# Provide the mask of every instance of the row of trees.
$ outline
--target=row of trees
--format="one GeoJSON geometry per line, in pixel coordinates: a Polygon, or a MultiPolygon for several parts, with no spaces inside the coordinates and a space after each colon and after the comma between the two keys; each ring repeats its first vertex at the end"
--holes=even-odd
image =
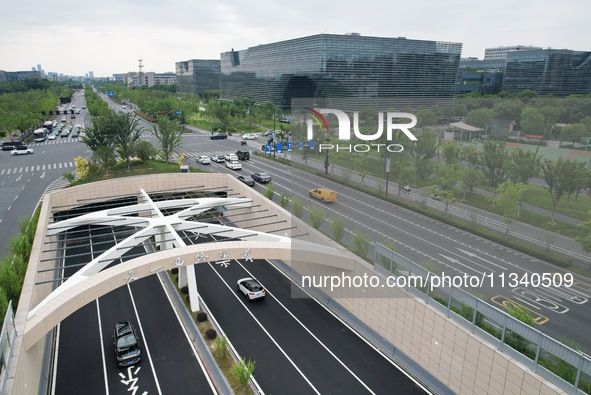
{"type": "Polygon", "coordinates": [[[55,109],[60,97],[69,97],[73,94],[74,90],[66,84],[44,80],[26,80],[9,83],[0,83],[0,121],[0,135],[10,135],[17,131],[23,132],[38,126],[38,124],[46,120],[46,116],[42,114],[55,109]]]}
{"type": "Polygon", "coordinates": [[[148,160],[160,154],[167,163],[173,154],[180,148],[182,140],[182,132],[176,122],[171,121],[166,117],[159,117],[157,123],[150,132],[155,136],[159,143],[160,152],[154,148],[151,143],[141,139],[141,135],[145,130],[141,127],[139,118],[132,112],[116,112],[103,106],[104,101],[100,100],[95,94],[90,92],[87,96],[87,105],[91,114],[92,126],[86,129],[82,140],[93,152],[91,161],[99,172],[107,171],[110,166],[115,162],[117,154],[121,160],[125,162],[129,171],[133,157],[138,157],[142,160],[148,160]],[[97,112],[101,115],[93,115],[97,112]]]}

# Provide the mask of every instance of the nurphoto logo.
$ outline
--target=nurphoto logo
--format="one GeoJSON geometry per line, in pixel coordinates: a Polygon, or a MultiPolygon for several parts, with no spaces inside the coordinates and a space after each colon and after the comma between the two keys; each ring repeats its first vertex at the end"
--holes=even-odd
{"type": "Polygon", "coordinates": [[[416,116],[410,113],[400,112],[378,112],[378,121],[377,132],[370,134],[363,134],[359,128],[359,112],[353,112],[353,126],[351,129],[351,122],[349,117],[344,111],[330,108],[303,107],[309,111],[311,119],[306,119],[307,131],[307,140],[314,140],[314,134],[313,128],[315,120],[317,125],[328,133],[329,131],[328,124],[323,115],[330,114],[336,116],[338,123],[338,139],[341,141],[351,141],[352,129],[354,136],[360,140],[369,142],[366,144],[343,144],[319,143],[319,152],[333,150],[337,151],[358,152],[367,152],[373,149],[378,151],[386,149],[389,152],[402,152],[404,148],[401,144],[395,143],[390,144],[393,139],[393,131],[400,130],[410,141],[417,141],[416,136],[409,130],[417,124],[417,120],[416,116]],[[381,139],[384,132],[384,118],[386,121],[386,140],[388,144],[380,143],[370,143],[381,139]],[[398,123],[405,119],[411,120],[410,122],[398,123]]]}

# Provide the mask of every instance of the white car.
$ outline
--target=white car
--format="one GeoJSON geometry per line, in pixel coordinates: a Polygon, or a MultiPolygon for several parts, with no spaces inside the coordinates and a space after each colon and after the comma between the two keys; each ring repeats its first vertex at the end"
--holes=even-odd
{"type": "Polygon", "coordinates": [[[233,170],[241,170],[242,168],[241,163],[237,161],[230,161],[226,162],[226,167],[233,170]]]}
{"type": "Polygon", "coordinates": [[[21,146],[16,148],[11,151],[11,155],[21,155],[25,154],[26,155],[35,153],[34,152],[34,150],[25,146],[21,146]]]}
{"type": "Polygon", "coordinates": [[[244,140],[253,140],[258,139],[258,135],[257,135],[253,133],[247,133],[242,136],[243,141],[244,140]]]}
{"type": "Polygon", "coordinates": [[[198,163],[203,164],[210,164],[211,162],[210,157],[209,157],[205,155],[199,155],[196,159],[198,163]]]}
{"type": "Polygon", "coordinates": [[[57,136],[57,134],[51,133],[48,136],[48,140],[55,140],[57,136]]]}
{"type": "Polygon", "coordinates": [[[257,299],[265,299],[266,291],[258,281],[252,278],[246,277],[248,278],[243,278],[237,281],[237,288],[239,292],[243,293],[246,298],[250,301],[257,299]]]}
{"type": "Polygon", "coordinates": [[[226,161],[238,161],[239,159],[236,154],[230,153],[228,153],[224,155],[225,162],[226,161]]]}
{"type": "Polygon", "coordinates": [[[223,155],[215,155],[211,156],[211,162],[221,163],[225,162],[225,159],[223,155]]]}

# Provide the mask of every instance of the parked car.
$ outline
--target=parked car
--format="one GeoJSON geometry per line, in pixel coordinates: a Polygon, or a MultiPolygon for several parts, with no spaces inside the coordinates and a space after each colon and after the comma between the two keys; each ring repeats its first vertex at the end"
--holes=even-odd
{"type": "Polygon", "coordinates": [[[253,133],[247,133],[242,136],[243,141],[244,140],[253,140],[258,139],[258,135],[257,135],[253,133]]]}
{"type": "Polygon", "coordinates": [[[226,167],[233,170],[241,170],[242,168],[242,166],[240,162],[238,161],[227,161],[226,163],[226,167]]]}
{"type": "Polygon", "coordinates": [[[24,146],[18,146],[14,148],[11,152],[11,155],[15,156],[16,155],[24,155],[33,154],[34,152],[34,150],[33,149],[23,145],[24,146]]]}
{"type": "Polygon", "coordinates": [[[252,179],[260,183],[267,183],[271,181],[271,177],[269,174],[262,172],[256,172],[251,175],[252,179]]]}
{"type": "Polygon", "coordinates": [[[211,162],[211,160],[209,156],[205,155],[199,155],[196,160],[197,160],[198,163],[203,164],[210,164],[211,162]]]}
{"type": "Polygon", "coordinates": [[[250,152],[248,151],[238,151],[237,150],[236,155],[239,161],[240,160],[249,160],[250,158],[250,152]]]}
{"type": "Polygon", "coordinates": [[[236,154],[230,153],[228,153],[224,155],[224,159],[227,161],[238,161],[239,159],[236,154]]]}
{"type": "Polygon", "coordinates": [[[113,342],[119,366],[127,366],[137,364],[141,359],[141,351],[137,334],[133,325],[127,321],[123,321],[116,324],[113,330],[113,342]]]}
{"type": "Polygon", "coordinates": [[[310,197],[312,197],[320,200],[323,202],[333,202],[337,200],[337,196],[336,192],[330,189],[326,188],[317,188],[315,189],[311,189],[309,192],[310,197]]]}
{"type": "Polygon", "coordinates": [[[224,163],[225,161],[225,159],[223,155],[214,155],[210,157],[212,162],[220,163],[224,163]]]}
{"type": "Polygon", "coordinates": [[[249,186],[251,186],[251,187],[255,185],[255,180],[251,178],[252,179],[249,179],[241,175],[236,177],[238,178],[237,179],[249,186]]]}
{"type": "Polygon", "coordinates": [[[229,134],[221,132],[223,133],[215,133],[210,136],[210,139],[214,140],[221,139],[227,139],[229,134]]]}
{"type": "Polygon", "coordinates": [[[246,278],[242,278],[237,281],[237,287],[238,291],[242,293],[250,302],[256,299],[264,299],[266,292],[260,283],[254,279],[248,277],[246,278]]]}

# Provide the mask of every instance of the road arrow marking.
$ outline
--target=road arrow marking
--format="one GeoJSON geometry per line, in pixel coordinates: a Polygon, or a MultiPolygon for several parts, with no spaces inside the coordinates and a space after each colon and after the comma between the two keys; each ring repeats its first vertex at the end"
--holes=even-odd
{"type": "Polygon", "coordinates": [[[462,263],[458,260],[454,258],[449,257],[440,253],[439,254],[439,255],[451,262],[458,265],[462,266],[468,269],[476,272],[481,275],[484,275],[484,272],[479,271],[469,266],[462,263]]]}

